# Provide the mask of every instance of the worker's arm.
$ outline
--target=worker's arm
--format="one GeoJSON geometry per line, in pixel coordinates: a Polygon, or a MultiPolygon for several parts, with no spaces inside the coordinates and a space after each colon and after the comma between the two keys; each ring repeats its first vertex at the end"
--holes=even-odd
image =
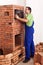
{"type": "Polygon", "coordinates": [[[28,22],[28,20],[24,18],[20,18],[17,14],[16,17],[16,19],[20,20],[22,22],[26,22],[24,23],[28,22]]]}

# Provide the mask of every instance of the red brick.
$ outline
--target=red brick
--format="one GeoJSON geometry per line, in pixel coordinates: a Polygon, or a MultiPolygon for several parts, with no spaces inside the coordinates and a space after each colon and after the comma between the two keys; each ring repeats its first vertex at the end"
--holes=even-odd
{"type": "Polygon", "coordinates": [[[41,65],[43,65],[43,52],[39,52],[41,53],[38,53],[40,58],[39,57],[41,65]]]}
{"type": "Polygon", "coordinates": [[[41,64],[37,62],[37,63],[34,64],[36,65],[41,65],[41,64]]]}

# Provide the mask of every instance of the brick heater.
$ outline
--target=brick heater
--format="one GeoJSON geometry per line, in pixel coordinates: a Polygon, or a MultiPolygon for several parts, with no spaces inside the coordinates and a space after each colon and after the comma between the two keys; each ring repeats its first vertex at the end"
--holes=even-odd
{"type": "Polygon", "coordinates": [[[0,6],[0,53],[2,54],[8,54],[18,49],[23,47],[24,45],[24,23],[21,22],[15,19],[15,14],[17,14],[21,17],[24,18],[24,7],[23,6],[11,5],[7,5],[3,6],[0,6]],[[1,53],[1,52],[2,52],[3,53],[1,53]]]}

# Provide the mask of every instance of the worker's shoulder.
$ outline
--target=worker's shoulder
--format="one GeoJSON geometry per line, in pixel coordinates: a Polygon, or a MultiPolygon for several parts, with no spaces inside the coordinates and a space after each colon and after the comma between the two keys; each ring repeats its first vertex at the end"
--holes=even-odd
{"type": "Polygon", "coordinates": [[[30,12],[30,15],[29,13],[27,17],[31,19],[33,19],[33,16],[30,12]]]}
{"type": "Polygon", "coordinates": [[[33,16],[31,13],[27,15],[30,17],[34,17],[33,16]]]}

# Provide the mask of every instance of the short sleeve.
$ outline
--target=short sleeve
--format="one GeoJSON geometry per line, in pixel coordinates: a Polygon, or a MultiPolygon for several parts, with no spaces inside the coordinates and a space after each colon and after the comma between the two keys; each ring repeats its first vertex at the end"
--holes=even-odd
{"type": "Polygon", "coordinates": [[[33,16],[32,15],[28,15],[27,18],[28,21],[33,21],[33,16]]]}

